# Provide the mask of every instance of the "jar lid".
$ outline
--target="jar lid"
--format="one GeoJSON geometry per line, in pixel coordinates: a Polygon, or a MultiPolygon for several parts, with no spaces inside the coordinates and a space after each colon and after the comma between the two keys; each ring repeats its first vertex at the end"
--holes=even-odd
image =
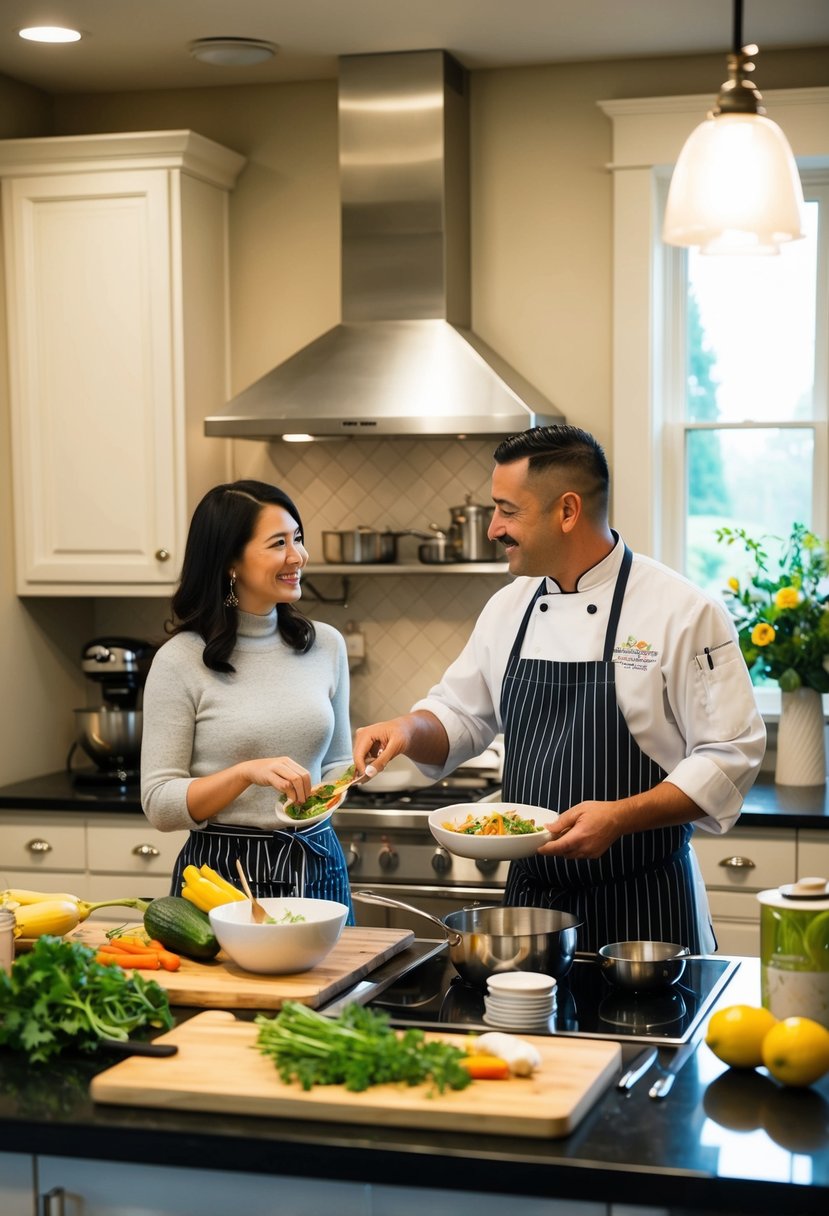
{"type": "Polygon", "coordinates": [[[823,877],[806,877],[789,884],[784,884],[779,887],[760,892],[757,897],[762,904],[779,908],[800,909],[805,912],[829,910],[829,882],[823,877]]]}

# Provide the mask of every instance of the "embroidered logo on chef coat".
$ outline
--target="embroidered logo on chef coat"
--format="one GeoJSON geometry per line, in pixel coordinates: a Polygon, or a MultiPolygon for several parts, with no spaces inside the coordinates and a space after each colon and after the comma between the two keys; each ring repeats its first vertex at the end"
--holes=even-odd
{"type": "Polygon", "coordinates": [[[638,639],[633,635],[629,635],[624,642],[618,642],[614,648],[612,661],[619,666],[635,670],[646,670],[657,662],[659,653],[652,649],[650,643],[644,640],[638,639]]]}

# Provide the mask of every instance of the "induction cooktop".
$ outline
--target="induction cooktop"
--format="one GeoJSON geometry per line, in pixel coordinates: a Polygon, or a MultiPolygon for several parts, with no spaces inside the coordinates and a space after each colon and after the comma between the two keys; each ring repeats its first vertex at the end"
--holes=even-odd
{"type": "MultiPolygon", "coordinates": [[[[610,985],[597,962],[587,959],[576,959],[568,975],[557,982],[555,1008],[544,1030],[531,1027],[531,1033],[620,1040],[644,1039],[656,1045],[678,1045],[690,1039],[740,964],[736,960],[706,956],[690,956],[680,982],[655,992],[634,992],[610,985]]],[[[484,1022],[484,991],[462,981],[444,950],[416,966],[370,1001],[371,1006],[385,1011],[394,1025],[436,1029],[483,1032],[492,1028],[484,1022]]]]}

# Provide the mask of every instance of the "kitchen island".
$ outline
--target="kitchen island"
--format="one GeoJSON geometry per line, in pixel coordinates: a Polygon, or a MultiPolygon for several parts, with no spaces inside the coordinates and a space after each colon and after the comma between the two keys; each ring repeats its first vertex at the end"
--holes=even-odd
{"type": "MultiPolygon", "coordinates": [[[[825,1213],[829,1208],[829,1075],[808,1090],[784,1090],[762,1071],[742,1073],[727,1069],[703,1043],[680,1073],[668,1097],[658,1102],[647,1095],[656,1067],[627,1094],[610,1085],[569,1137],[553,1140],[477,1135],[95,1105],[87,1094],[91,1076],[116,1061],[111,1057],[66,1060],[38,1069],[8,1052],[0,1052],[0,1201],[5,1176],[20,1179],[36,1160],[39,1192],[62,1187],[74,1194],[96,1187],[107,1189],[107,1204],[83,1206],[84,1216],[118,1216],[120,1195],[128,1212],[140,1186],[142,1213],[212,1213],[326,1210],[375,1216],[401,1216],[430,1205],[435,1212],[482,1216],[503,1208],[506,1196],[516,1216],[560,1213],[589,1216],[624,1212],[625,1206],[716,1213],[825,1213]],[[152,1204],[155,1187],[164,1200],[152,1204]],[[180,1182],[181,1206],[173,1199],[180,1182]]],[[[759,1002],[759,964],[744,958],[718,1004],[759,1002]]],[[[27,1207],[0,1202],[4,1216],[32,1211],[27,1207]]],[[[624,1047],[625,1063],[636,1049],[624,1047]]],[[[660,1064],[672,1054],[662,1047],[660,1064]]]]}

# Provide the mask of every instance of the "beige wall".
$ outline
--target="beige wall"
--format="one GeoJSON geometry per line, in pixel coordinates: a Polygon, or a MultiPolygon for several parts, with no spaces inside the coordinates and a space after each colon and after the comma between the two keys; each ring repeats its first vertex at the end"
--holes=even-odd
{"type": "MultiPolygon", "coordinates": [[[[472,160],[473,322],[480,335],[555,402],[569,420],[592,429],[613,453],[610,420],[611,348],[611,237],[610,124],[595,103],[600,99],[697,93],[712,97],[725,73],[722,55],[659,61],[623,61],[478,72],[472,75],[472,160]]],[[[232,389],[239,390],[339,319],[339,218],[335,81],[118,94],[55,96],[0,79],[0,137],[189,127],[244,154],[249,161],[230,200],[232,389]]],[[[60,766],[72,734],[71,710],[84,683],[76,674],[78,645],[85,637],[114,628],[141,636],[159,636],[167,606],[160,601],[19,601],[14,594],[11,553],[7,375],[0,367],[0,615],[5,693],[16,705],[0,736],[0,784],[60,766]]],[[[403,709],[459,647],[494,580],[424,576],[359,579],[350,609],[311,609],[340,625],[354,614],[370,636],[372,663],[355,677],[355,719],[393,708],[403,709]]],[[[284,481],[303,503],[303,489],[324,486],[328,452],[290,457],[282,446],[236,442],[233,472],[284,481]]],[[[829,48],[762,54],[757,77],[762,89],[829,85],[829,48]]],[[[352,519],[339,518],[314,491],[316,527],[385,522],[378,507],[369,519],[354,502],[352,519]]],[[[487,453],[476,448],[463,488],[485,494],[487,453]]],[[[455,501],[462,481],[449,479],[438,494],[425,490],[423,510],[455,501]]],[[[371,469],[385,471],[397,457],[391,440],[371,457],[371,469]]],[[[437,466],[452,468],[452,444],[435,448],[437,466]]],[[[361,456],[354,453],[349,466],[359,480],[361,456]]],[[[330,576],[324,579],[326,594],[336,583],[330,576]]]]}

